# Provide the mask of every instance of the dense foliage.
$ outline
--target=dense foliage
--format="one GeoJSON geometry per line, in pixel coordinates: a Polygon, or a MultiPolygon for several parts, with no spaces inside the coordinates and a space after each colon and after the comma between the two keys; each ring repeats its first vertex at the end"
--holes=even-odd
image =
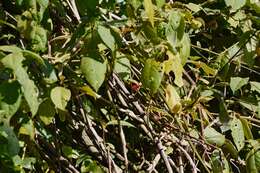
{"type": "Polygon", "coordinates": [[[260,171],[260,25],[260,2],[256,0],[189,0],[172,1],[158,0],[8,0],[1,0],[0,5],[0,158],[0,172],[67,172],[71,173],[86,172],[198,172],[241,172],[256,173],[260,171]]]}

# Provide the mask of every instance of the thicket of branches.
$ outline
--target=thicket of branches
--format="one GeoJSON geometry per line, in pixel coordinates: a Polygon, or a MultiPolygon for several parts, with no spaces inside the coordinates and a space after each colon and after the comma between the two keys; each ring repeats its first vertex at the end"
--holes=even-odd
{"type": "Polygon", "coordinates": [[[260,143],[259,139],[260,123],[260,2],[252,0],[184,0],[176,1],[152,0],[1,0],[0,6],[0,172],[66,172],[70,173],[87,172],[180,172],[210,172],[219,173],[240,172],[257,173],[260,169],[260,143]]]}

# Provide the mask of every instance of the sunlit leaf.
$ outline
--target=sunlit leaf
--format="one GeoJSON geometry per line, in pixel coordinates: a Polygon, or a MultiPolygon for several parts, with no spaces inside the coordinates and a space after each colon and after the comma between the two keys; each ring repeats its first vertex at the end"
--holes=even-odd
{"type": "Polygon", "coordinates": [[[31,40],[31,49],[37,52],[42,52],[46,50],[47,40],[48,42],[47,37],[47,32],[43,27],[39,26],[34,26],[32,31],[31,32],[30,38],[31,40]]]}
{"type": "Polygon", "coordinates": [[[180,12],[173,10],[172,10],[169,15],[169,20],[168,24],[166,28],[165,34],[168,41],[174,49],[175,48],[180,46],[180,43],[183,38],[185,26],[184,20],[180,12]]]}
{"type": "Polygon", "coordinates": [[[183,36],[181,43],[180,52],[180,56],[182,64],[182,65],[186,65],[185,64],[187,60],[190,55],[190,47],[191,45],[189,36],[186,32],[183,36]]]}
{"type": "Polygon", "coordinates": [[[186,7],[190,9],[192,11],[196,13],[197,12],[201,10],[202,9],[201,5],[196,4],[192,3],[188,3],[187,5],[186,3],[186,7]]]}
{"type": "Polygon", "coordinates": [[[124,80],[126,81],[127,80],[130,78],[131,70],[131,66],[130,62],[128,58],[124,56],[121,56],[117,58],[115,64],[114,70],[119,76],[120,77],[124,80]]]}
{"type": "Polygon", "coordinates": [[[235,11],[241,8],[246,4],[246,0],[225,0],[225,2],[227,6],[231,6],[231,10],[234,11],[235,11]]]}
{"type": "Polygon", "coordinates": [[[19,134],[22,134],[30,136],[31,141],[32,140],[34,139],[35,131],[34,125],[32,120],[27,121],[26,123],[22,124],[22,125],[19,130],[19,134]]]}
{"type": "Polygon", "coordinates": [[[88,95],[91,96],[96,99],[102,97],[95,92],[95,90],[94,92],[92,88],[87,85],[86,85],[82,87],[81,86],[81,90],[88,95]]]}
{"type": "Polygon", "coordinates": [[[21,52],[19,51],[23,50],[18,47],[14,45],[7,45],[9,46],[5,45],[4,46],[0,46],[0,50],[4,52],[14,53],[21,52]]]}
{"type": "Polygon", "coordinates": [[[69,100],[70,100],[71,94],[70,90],[63,87],[56,87],[52,89],[51,92],[50,96],[52,101],[57,108],[62,110],[65,111],[66,111],[66,106],[69,100]]]}
{"type": "Polygon", "coordinates": [[[225,136],[218,132],[213,128],[211,127],[206,127],[208,128],[204,129],[204,133],[206,141],[210,143],[211,144],[216,144],[218,146],[222,146],[225,142],[225,136]]]}
{"type": "Polygon", "coordinates": [[[108,122],[105,126],[106,127],[110,125],[119,125],[119,122],[121,126],[123,126],[135,128],[136,127],[132,124],[126,121],[120,120],[121,121],[116,120],[112,120],[108,122]]]}
{"type": "Polygon", "coordinates": [[[210,67],[206,64],[202,62],[200,62],[201,67],[206,74],[209,75],[215,75],[216,74],[216,70],[210,67]]]}
{"type": "Polygon", "coordinates": [[[245,161],[246,159],[246,166],[247,172],[254,173],[258,173],[260,170],[260,146],[258,141],[254,140],[250,140],[248,141],[252,147],[252,149],[247,153],[246,157],[245,161]]]}
{"type": "Polygon", "coordinates": [[[17,78],[18,82],[21,84],[23,91],[24,96],[31,110],[33,116],[34,115],[35,115],[38,109],[39,104],[38,97],[38,89],[35,85],[34,83],[29,77],[26,71],[27,70],[23,68],[23,64],[22,63],[25,58],[23,56],[21,52],[19,53],[13,53],[8,55],[4,58],[2,60],[2,64],[3,62],[4,66],[13,70],[13,72],[17,78]]]}
{"type": "Polygon", "coordinates": [[[157,7],[161,8],[165,3],[165,0],[156,0],[156,3],[157,7]]]}
{"type": "Polygon", "coordinates": [[[252,91],[256,91],[256,92],[260,93],[260,82],[250,82],[251,88],[252,91]]]}
{"type": "Polygon", "coordinates": [[[181,61],[179,54],[174,55],[172,52],[168,51],[167,50],[167,54],[169,58],[167,59],[169,60],[164,61],[165,69],[165,73],[168,74],[172,71],[173,73],[174,71],[175,78],[174,83],[179,87],[183,86],[183,81],[182,76],[183,70],[184,70],[182,66],[181,61]]]}
{"type": "Polygon", "coordinates": [[[197,66],[197,68],[201,68],[207,75],[215,75],[217,71],[214,69],[210,67],[205,63],[200,61],[196,61],[190,60],[192,61],[188,61],[197,66]]]}
{"type": "MultiPolygon", "coordinates": [[[[30,170],[34,169],[34,165],[36,162],[36,158],[32,157],[27,157],[23,158],[21,165],[18,166],[20,166],[29,170],[30,170]]],[[[14,158],[13,161],[15,160],[14,158]]]]}
{"type": "Polygon", "coordinates": [[[147,59],[145,63],[144,67],[142,71],[141,81],[144,87],[149,89],[150,90],[152,94],[156,93],[159,88],[163,76],[164,68],[163,64],[152,59],[147,59]]]}
{"type": "Polygon", "coordinates": [[[239,152],[244,146],[245,142],[245,137],[243,129],[243,126],[241,122],[238,118],[234,117],[232,121],[231,122],[231,134],[233,138],[235,144],[239,152]]]}
{"type": "Polygon", "coordinates": [[[112,34],[111,33],[110,29],[105,27],[101,25],[99,25],[97,30],[100,37],[107,47],[111,49],[113,52],[115,49],[115,40],[112,34]]]}
{"type": "Polygon", "coordinates": [[[248,139],[253,139],[253,135],[249,126],[249,124],[247,120],[243,118],[240,117],[240,120],[242,124],[244,133],[247,140],[248,139]]]}
{"type": "Polygon", "coordinates": [[[87,57],[83,57],[81,61],[81,67],[80,67],[82,72],[86,79],[93,88],[94,88],[97,92],[98,90],[104,81],[106,75],[107,65],[107,61],[101,62],[93,58],[87,57]]]}
{"type": "Polygon", "coordinates": [[[248,109],[252,111],[253,112],[257,112],[258,108],[256,104],[246,100],[239,100],[239,104],[248,109]]]}
{"type": "Polygon", "coordinates": [[[249,80],[248,76],[247,78],[233,77],[232,77],[230,81],[230,87],[233,92],[233,93],[239,89],[243,86],[247,84],[249,80]]]}
{"type": "Polygon", "coordinates": [[[171,111],[171,112],[176,113],[179,111],[180,111],[181,107],[181,105],[180,100],[181,100],[179,95],[176,90],[172,85],[168,84],[165,91],[166,95],[165,97],[167,105],[168,105],[171,111]]]}
{"type": "Polygon", "coordinates": [[[154,12],[152,0],[144,0],[144,6],[146,14],[152,26],[154,26],[154,12]]]}

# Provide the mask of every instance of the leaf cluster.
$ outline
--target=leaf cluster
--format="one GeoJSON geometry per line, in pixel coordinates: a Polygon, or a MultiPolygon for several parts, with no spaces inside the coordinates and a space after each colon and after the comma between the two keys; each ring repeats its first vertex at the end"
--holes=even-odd
{"type": "Polygon", "coordinates": [[[256,173],[260,171],[260,138],[260,25],[259,21],[260,5],[258,1],[249,0],[199,1],[133,0],[50,0],[1,0],[0,6],[0,172],[67,172],[71,173],[86,172],[195,172],[241,172],[256,173]]]}

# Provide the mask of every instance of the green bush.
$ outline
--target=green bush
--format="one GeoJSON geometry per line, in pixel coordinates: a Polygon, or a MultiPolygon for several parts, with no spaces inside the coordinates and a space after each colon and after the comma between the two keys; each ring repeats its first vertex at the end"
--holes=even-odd
{"type": "Polygon", "coordinates": [[[259,138],[260,124],[260,2],[251,0],[192,1],[138,0],[17,0],[1,0],[0,6],[0,172],[67,172],[71,173],[86,172],[201,172],[240,172],[257,173],[260,169],[260,142],[259,138]]]}

